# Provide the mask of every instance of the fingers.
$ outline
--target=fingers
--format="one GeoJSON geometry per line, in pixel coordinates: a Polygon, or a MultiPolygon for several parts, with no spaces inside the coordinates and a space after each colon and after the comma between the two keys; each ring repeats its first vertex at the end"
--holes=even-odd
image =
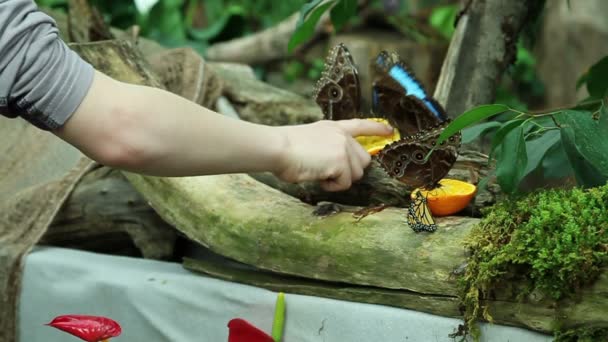
{"type": "Polygon", "coordinates": [[[371,157],[369,153],[353,138],[352,137],[353,149],[353,153],[356,154],[356,155],[360,162],[361,167],[364,169],[369,165],[371,161],[371,157]]]}
{"type": "MultiPolygon", "coordinates": [[[[362,164],[363,164],[357,151],[355,144],[349,142],[347,151],[349,159],[351,171],[351,183],[356,181],[362,178],[364,172],[364,168],[362,164]]],[[[350,138],[353,140],[355,139],[350,138]]]]}
{"type": "Polygon", "coordinates": [[[337,169],[336,173],[332,175],[328,178],[320,182],[321,187],[326,191],[340,191],[348,189],[352,184],[352,178],[351,173],[350,162],[347,158],[344,162],[341,168],[337,169]]]}
{"type": "Polygon", "coordinates": [[[353,119],[349,120],[345,120],[335,121],[338,126],[351,136],[364,136],[377,135],[382,136],[389,135],[393,133],[393,128],[382,123],[367,120],[359,119],[353,119]]]}
{"type": "Polygon", "coordinates": [[[322,187],[325,191],[341,191],[346,190],[351,187],[352,183],[362,178],[364,174],[364,170],[368,166],[371,159],[369,155],[354,138],[349,138],[349,140],[345,147],[345,153],[346,155],[337,174],[335,174],[320,183],[322,187]]]}

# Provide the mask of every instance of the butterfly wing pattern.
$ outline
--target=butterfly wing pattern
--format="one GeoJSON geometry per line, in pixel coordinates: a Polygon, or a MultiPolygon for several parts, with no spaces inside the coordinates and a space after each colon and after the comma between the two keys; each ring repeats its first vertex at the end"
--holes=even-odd
{"type": "MultiPolygon", "coordinates": [[[[389,176],[397,179],[412,188],[435,189],[440,180],[445,177],[456,161],[461,143],[460,131],[437,146],[435,141],[450,122],[443,108],[436,100],[429,96],[423,86],[396,53],[389,53],[382,51],[373,62],[372,109],[373,116],[384,118],[401,132],[403,138],[384,147],[376,157],[379,163],[389,176]],[[432,149],[433,154],[425,158],[432,149]]],[[[313,98],[323,111],[325,119],[337,120],[366,117],[360,110],[361,89],[357,68],[351,55],[344,44],[338,44],[329,53],[322,76],[317,83],[313,93],[313,98]]],[[[408,223],[416,232],[425,231],[433,232],[438,228],[424,198],[419,191],[408,209],[408,223]]]]}
{"type": "Polygon", "coordinates": [[[374,64],[375,74],[372,91],[372,107],[375,115],[388,118],[390,123],[406,134],[403,139],[387,146],[378,154],[378,159],[381,165],[389,175],[398,179],[412,188],[435,188],[440,180],[447,175],[457,158],[461,142],[461,137],[460,133],[455,134],[439,146],[435,146],[435,142],[443,130],[450,122],[443,108],[438,102],[428,95],[425,89],[396,53],[390,54],[384,51],[378,55],[374,64]],[[435,149],[430,157],[425,159],[430,149],[435,149]]]}
{"type": "Polygon", "coordinates": [[[416,232],[434,232],[437,230],[437,226],[429,208],[428,209],[427,200],[420,192],[416,192],[416,197],[411,203],[408,209],[407,218],[409,226],[416,232]]]}
{"type": "Polygon", "coordinates": [[[427,129],[447,120],[445,112],[442,107],[435,100],[428,96],[424,88],[396,53],[390,55],[384,50],[377,57],[373,65],[374,77],[372,88],[372,110],[376,116],[385,118],[405,136],[414,134],[427,129]]]}
{"type": "Polygon", "coordinates": [[[351,55],[346,46],[342,44],[338,44],[332,49],[327,57],[324,70],[313,91],[313,98],[319,106],[324,114],[325,119],[332,120],[340,120],[361,117],[360,106],[361,96],[360,83],[357,68],[351,55]]]}
{"type": "Polygon", "coordinates": [[[378,160],[383,169],[392,177],[395,178],[413,188],[424,188],[431,189],[436,188],[439,181],[446,176],[452,167],[456,160],[461,143],[461,138],[460,134],[452,136],[438,146],[436,146],[437,139],[448,123],[447,121],[432,127],[427,131],[421,131],[413,135],[407,136],[400,140],[392,143],[385,147],[378,155],[378,160]],[[435,149],[428,159],[425,159],[427,155],[434,147],[435,149]]]}

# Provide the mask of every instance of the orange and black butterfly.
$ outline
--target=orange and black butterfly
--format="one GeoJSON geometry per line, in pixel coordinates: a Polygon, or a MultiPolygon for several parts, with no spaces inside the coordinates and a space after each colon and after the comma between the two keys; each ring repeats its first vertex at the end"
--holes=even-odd
{"type": "Polygon", "coordinates": [[[410,226],[415,232],[420,232],[424,231],[429,232],[433,232],[437,230],[437,226],[430,210],[427,204],[427,199],[420,192],[416,192],[416,197],[411,203],[408,209],[407,219],[410,226]]]}

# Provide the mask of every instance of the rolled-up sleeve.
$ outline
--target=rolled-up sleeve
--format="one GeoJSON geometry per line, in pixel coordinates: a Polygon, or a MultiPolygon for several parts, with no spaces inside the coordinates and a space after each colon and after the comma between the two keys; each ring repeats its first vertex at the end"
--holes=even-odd
{"type": "Polygon", "coordinates": [[[55,20],[38,10],[33,0],[0,0],[0,114],[9,117],[22,117],[43,130],[52,130],[61,127],[75,111],[87,93],[93,80],[94,70],[92,66],[83,60],[60,39],[55,20]]]}

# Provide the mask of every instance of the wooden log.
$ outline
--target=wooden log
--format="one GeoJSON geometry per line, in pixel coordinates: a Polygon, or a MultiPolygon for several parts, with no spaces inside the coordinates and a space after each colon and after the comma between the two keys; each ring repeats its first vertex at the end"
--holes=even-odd
{"type": "Polygon", "coordinates": [[[458,298],[449,296],[426,294],[402,290],[394,290],[368,286],[358,286],[346,283],[338,283],[318,281],[297,277],[279,274],[249,267],[245,265],[232,262],[229,263],[210,258],[198,259],[184,258],[184,267],[189,270],[225,280],[265,288],[273,291],[321,297],[372,304],[377,304],[410,309],[433,314],[456,318],[460,317],[458,298]]]}
{"type": "MultiPolygon", "coordinates": [[[[184,268],[221,279],[261,287],[274,291],[324,297],[342,300],[383,305],[414,310],[442,316],[457,318],[461,317],[458,298],[447,295],[439,295],[399,290],[394,290],[365,286],[355,286],[350,284],[313,281],[303,278],[283,275],[244,266],[212,257],[184,259],[184,268]]],[[[492,300],[490,308],[490,313],[497,324],[521,326],[550,334],[554,328],[553,319],[557,317],[569,319],[568,327],[578,326],[574,321],[595,326],[606,326],[606,320],[598,321],[608,304],[608,297],[604,295],[608,285],[608,272],[604,271],[593,287],[583,290],[582,301],[566,300],[559,305],[565,310],[556,309],[551,302],[531,299],[529,303],[523,304],[510,300],[492,300]]]]}
{"type": "MultiPolygon", "coordinates": [[[[410,204],[409,195],[411,190],[402,183],[388,176],[375,160],[366,171],[363,178],[358,181],[349,189],[338,192],[327,192],[322,190],[317,182],[306,182],[295,184],[285,182],[268,173],[251,174],[252,178],[310,204],[316,204],[320,202],[334,202],[348,205],[365,206],[384,204],[399,207],[406,207],[410,204]]],[[[472,151],[464,151],[460,156],[447,177],[453,179],[457,179],[476,184],[480,178],[487,177],[490,169],[486,162],[487,157],[482,154],[472,151]]],[[[470,215],[477,215],[480,209],[495,203],[501,191],[495,182],[491,182],[488,188],[480,191],[465,212],[470,215]]]]}
{"type": "Polygon", "coordinates": [[[108,26],[107,26],[98,10],[90,5],[88,0],[69,0],[68,3],[69,7],[68,22],[68,34],[70,41],[83,43],[92,41],[113,39],[114,38],[108,26]]]}
{"type": "MultiPolygon", "coordinates": [[[[295,13],[290,16],[275,26],[248,36],[237,38],[230,41],[217,43],[209,47],[206,52],[206,55],[209,60],[244,64],[253,64],[266,63],[275,60],[284,58],[288,56],[287,45],[295,29],[300,16],[300,13],[295,13]]],[[[326,25],[329,23],[329,15],[323,15],[316,26],[315,33],[321,33],[326,25]]]]}
{"type": "MultiPolygon", "coordinates": [[[[415,293],[419,296],[434,298],[447,297],[455,300],[457,293],[455,272],[466,260],[463,243],[471,227],[477,223],[477,219],[451,217],[439,219],[439,230],[432,234],[416,234],[405,224],[405,210],[391,208],[357,222],[349,215],[355,208],[350,208],[331,216],[320,218],[312,214],[313,208],[291,197],[242,175],[211,176],[187,178],[159,178],[130,175],[129,179],[146,197],[164,219],[176,226],[193,241],[209,247],[214,252],[267,271],[342,284],[355,287],[364,286],[415,293]]],[[[607,324],[603,309],[608,302],[604,294],[608,287],[608,276],[604,273],[594,285],[585,291],[581,301],[567,303],[556,308],[555,303],[542,299],[520,303],[505,294],[498,293],[497,298],[490,301],[490,312],[497,323],[521,326],[544,332],[552,332],[556,315],[568,316],[567,327],[589,324],[607,324]]],[[[455,310],[454,306],[443,308],[446,302],[429,300],[411,300],[410,295],[375,295],[370,291],[369,301],[387,305],[393,299],[396,306],[442,315],[455,310]]],[[[349,298],[347,292],[340,294],[322,289],[315,295],[358,301],[365,295],[361,292],[349,298]]],[[[271,289],[298,290],[289,283],[283,288],[277,281],[271,289]]],[[[242,281],[257,286],[263,286],[263,282],[242,281]]],[[[307,287],[307,294],[316,293],[317,288],[307,287]]],[[[196,268],[193,263],[191,259],[189,267],[196,268]]]]}
{"type": "Polygon", "coordinates": [[[215,109],[215,103],[222,92],[222,82],[209,65],[193,48],[176,48],[146,56],[152,70],[161,80],[165,88],[185,98],[198,104],[211,109],[215,109]]]}
{"type": "Polygon", "coordinates": [[[270,125],[288,125],[308,123],[321,120],[323,116],[320,109],[312,100],[272,86],[258,80],[253,76],[250,67],[228,63],[210,63],[212,68],[222,80],[223,86],[223,93],[232,103],[243,120],[270,125]]]}
{"type": "Polygon", "coordinates": [[[84,176],[55,218],[38,244],[81,249],[95,252],[119,255],[139,256],[152,259],[169,259],[173,258],[177,231],[158,216],[139,193],[134,190],[132,186],[119,171],[106,167],[100,167],[84,176]]]}

